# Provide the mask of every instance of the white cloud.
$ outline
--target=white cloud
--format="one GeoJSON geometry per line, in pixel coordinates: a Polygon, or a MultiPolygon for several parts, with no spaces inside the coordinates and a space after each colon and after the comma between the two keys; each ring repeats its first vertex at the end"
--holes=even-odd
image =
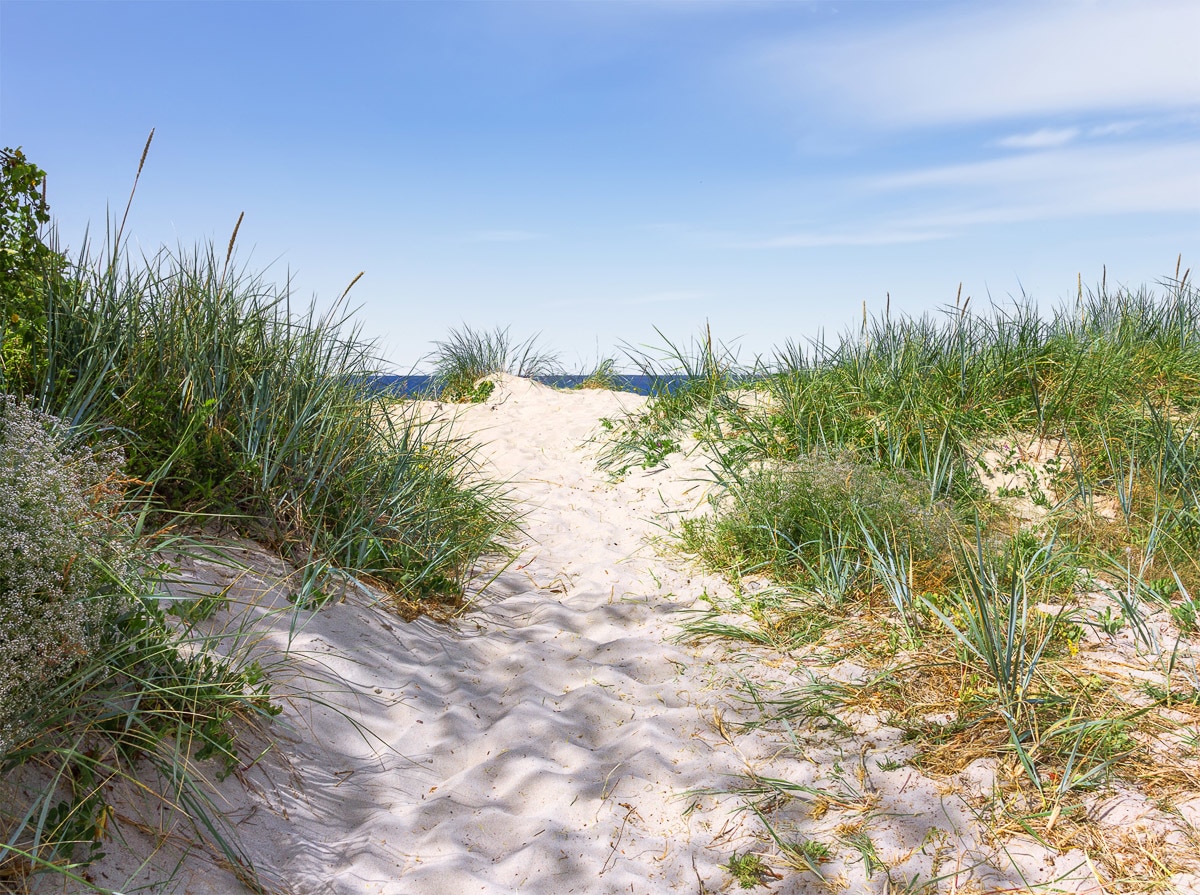
{"type": "Polygon", "coordinates": [[[1029,133],[1011,135],[997,141],[997,145],[1004,148],[1017,149],[1043,149],[1063,146],[1079,137],[1080,131],[1077,127],[1069,128],[1045,128],[1029,133]]]}
{"type": "Polygon", "coordinates": [[[857,198],[842,218],[834,216],[796,231],[767,236],[752,236],[729,231],[691,233],[707,245],[744,250],[887,246],[924,243],[952,239],[973,227],[1128,214],[1194,214],[1200,219],[1200,141],[1171,144],[1080,144],[975,162],[920,168],[845,183],[846,194],[857,198]]]}
{"type": "Polygon", "coordinates": [[[1142,126],[1143,122],[1135,120],[1113,122],[1103,125],[1094,126],[1088,129],[1087,134],[1088,138],[1100,138],[1112,136],[1122,136],[1135,130],[1142,126]]]}
{"type": "Polygon", "coordinates": [[[1200,32],[1200,4],[1193,0],[1137,0],[1133,2],[1035,2],[942,6],[907,25],[867,33],[847,32],[842,36],[803,37],[774,45],[756,59],[776,84],[795,98],[809,96],[869,125],[904,126],[974,122],[1033,116],[1127,110],[1196,108],[1200,103],[1200,65],[1196,64],[1195,38],[1200,32]]]}
{"type": "Polygon", "coordinates": [[[1055,218],[1087,214],[1168,213],[1200,213],[1200,141],[1164,145],[1078,146],[980,162],[927,168],[869,179],[865,188],[883,193],[914,192],[925,202],[953,203],[958,210],[908,223],[929,228],[958,226],[963,224],[1055,218]]]}

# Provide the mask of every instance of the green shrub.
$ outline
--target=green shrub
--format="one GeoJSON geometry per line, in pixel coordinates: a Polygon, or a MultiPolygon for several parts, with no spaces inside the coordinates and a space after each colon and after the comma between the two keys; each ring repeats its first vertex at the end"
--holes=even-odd
{"type": "Polygon", "coordinates": [[[754,888],[762,884],[762,879],[767,869],[766,865],[758,854],[748,853],[740,855],[734,851],[727,864],[723,865],[740,887],[744,889],[754,888]]]}
{"type": "Polygon", "coordinates": [[[20,149],[0,149],[0,379],[6,392],[27,393],[44,370],[45,358],[39,347],[45,340],[47,322],[43,284],[48,280],[62,280],[67,261],[43,240],[43,228],[50,220],[45,194],[45,172],[29,161],[20,149]]]}
{"type": "Polygon", "coordinates": [[[247,718],[277,715],[262,668],[239,653],[240,630],[227,637],[232,644],[169,623],[144,575],[153,562],[148,546],[135,538],[135,521],[125,501],[121,451],[84,446],[60,419],[32,410],[22,399],[0,395],[0,888],[25,885],[29,876],[49,870],[79,882],[79,869],[99,856],[115,812],[109,802],[114,785],[123,782],[173,808],[230,861],[253,873],[212,801],[210,777],[223,778],[239,766],[238,738],[247,718]],[[204,759],[216,759],[216,767],[193,767],[204,759]]]}

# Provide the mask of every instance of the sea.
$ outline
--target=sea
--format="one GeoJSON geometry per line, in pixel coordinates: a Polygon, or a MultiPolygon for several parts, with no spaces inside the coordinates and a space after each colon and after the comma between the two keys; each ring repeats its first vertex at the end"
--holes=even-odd
{"type": "MultiPolygon", "coordinates": [[[[657,394],[670,391],[686,380],[686,376],[674,375],[614,374],[614,382],[616,390],[645,395],[657,394]]],[[[415,397],[431,393],[434,385],[434,377],[427,374],[401,374],[397,375],[381,375],[374,378],[371,383],[383,392],[402,397],[415,397]]],[[[577,388],[589,378],[585,375],[556,374],[533,377],[537,381],[556,388],[567,389],[577,388]]]]}

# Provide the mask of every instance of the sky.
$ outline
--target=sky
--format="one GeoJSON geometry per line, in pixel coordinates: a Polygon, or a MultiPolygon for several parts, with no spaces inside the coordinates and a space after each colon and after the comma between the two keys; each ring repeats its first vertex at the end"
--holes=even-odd
{"type": "Polygon", "coordinates": [[[791,340],[834,337],[859,323],[863,309],[916,315],[953,305],[959,287],[977,305],[1027,295],[1045,308],[1075,297],[1077,282],[1152,286],[1182,265],[1200,267],[1200,4],[1194,0],[739,2],[182,2],[133,3],[0,0],[0,145],[19,147],[48,174],[48,198],[62,244],[75,249],[125,207],[147,135],[155,133],[125,230],[135,252],[225,245],[241,212],[238,259],[273,283],[290,284],[294,305],[331,306],[361,270],[348,301],[362,330],[393,370],[423,369],[433,345],[457,327],[500,328],[559,352],[566,367],[581,370],[622,348],[690,341],[707,325],[747,361],[791,340]]]}

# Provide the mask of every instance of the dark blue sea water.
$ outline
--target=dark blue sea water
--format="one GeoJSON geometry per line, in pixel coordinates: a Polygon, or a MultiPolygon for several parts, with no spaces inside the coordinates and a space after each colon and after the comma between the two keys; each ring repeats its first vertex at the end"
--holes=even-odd
{"type": "MultiPolygon", "coordinates": [[[[615,377],[618,390],[647,395],[670,390],[688,378],[683,376],[652,376],[641,374],[619,374],[615,377]]],[[[379,389],[400,396],[417,396],[429,392],[433,384],[433,376],[413,374],[409,375],[384,375],[377,377],[373,382],[379,389]]],[[[576,388],[589,377],[582,375],[563,375],[535,376],[537,381],[558,388],[576,388]]]]}

